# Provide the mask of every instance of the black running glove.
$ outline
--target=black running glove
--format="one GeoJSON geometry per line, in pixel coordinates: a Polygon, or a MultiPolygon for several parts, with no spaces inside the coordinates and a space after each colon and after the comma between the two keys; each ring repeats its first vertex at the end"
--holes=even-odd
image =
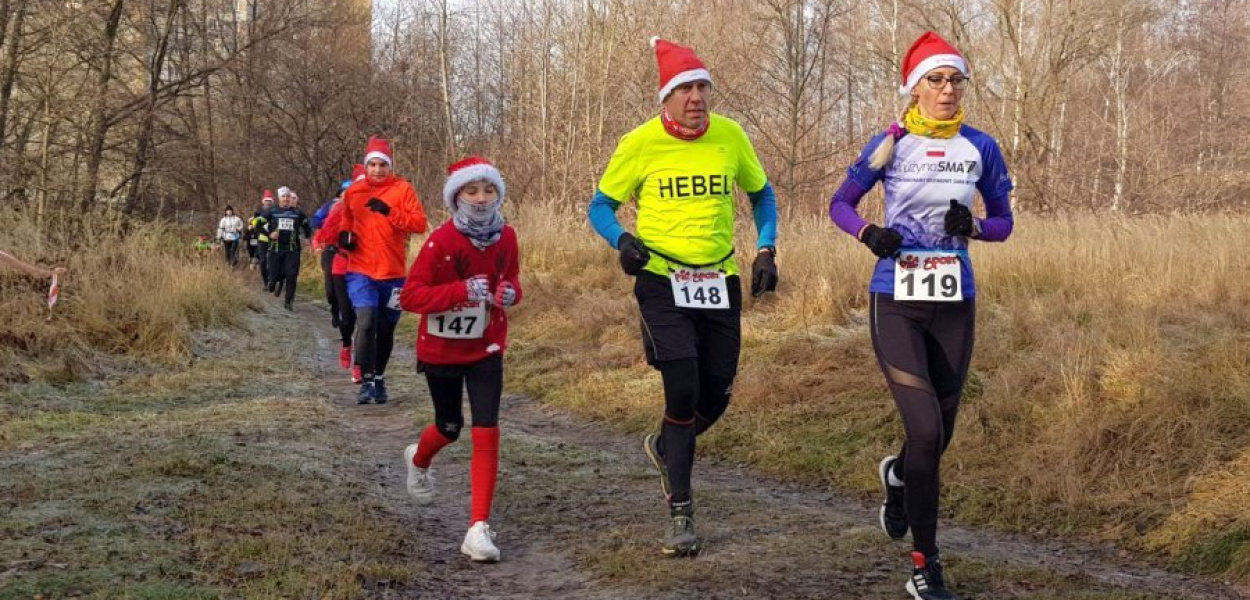
{"type": "Polygon", "coordinates": [[[759,297],[765,293],[775,291],[779,280],[778,271],[775,262],[775,251],[770,248],[760,250],[753,263],[752,270],[751,293],[753,297],[759,297]]]}
{"type": "Polygon", "coordinates": [[[338,236],[338,248],[349,251],[356,249],[356,240],[354,234],[349,231],[341,231],[338,236]]]}
{"type": "Polygon", "coordinates": [[[864,230],[861,235],[860,241],[866,245],[872,252],[880,258],[891,258],[897,253],[903,242],[903,236],[891,228],[882,228],[870,223],[864,230]]]}
{"type": "Polygon", "coordinates": [[[370,209],[371,211],[379,213],[385,216],[389,215],[391,208],[381,199],[375,197],[369,199],[366,203],[366,207],[370,209]]]}
{"type": "Polygon", "coordinates": [[[628,275],[635,276],[639,274],[650,260],[650,253],[646,246],[631,234],[627,232],[622,234],[618,240],[619,258],[622,269],[628,275]]]}
{"type": "Polygon", "coordinates": [[[971,236],[974,232],[974,225],[973,216],[969,208],[961,204],[954,199],[950,199],[950,209],[945,215],[945,221],[944,225],[946,234],[954,236],[971,236]]]}

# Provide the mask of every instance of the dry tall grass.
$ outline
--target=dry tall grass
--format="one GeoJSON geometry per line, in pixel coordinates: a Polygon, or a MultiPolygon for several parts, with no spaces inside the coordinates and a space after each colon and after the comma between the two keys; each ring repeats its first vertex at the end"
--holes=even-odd
{"type": "Polygon", "coordinates": [[[156,223],[134,223],[129,233],[117,234],[106,220],[80,217],[62,221],[55,219],[40,233],[28,215],[14,210],[2,210],[0,218],[7,226],[0,233],[0,247],[36,263],[68,265],[70,272],[61,283],[60,301],[50,319],[44,298],[47,282],[9,271],[0,275],[0,383],[32,380],[67,380],[100,373],[111,367],[122,368],[133,361],[178,362],[187,360],[192,352],[190,333],[199,328],[220,324],[237,324],[239,311],[253,306],[254,298],[236,282],[217,255],[201,258],[191,252],[191,238],[156,223]]]}
{"type": "MultiPolygon", "coordinates": [[[[1250,578],[1250,430],[1250,289],[1241,273],[1250,217],[1129,218],[1103,215],[1019,220],[1016,234],[1005,244],[975,244],[979,291],[977,346],[959,429],[945,467],[946,506],[957,519],[1013,530],[1112,541],[1161,553],[1190,570],[1250,578]]],[[[783,282],[776,296],[745,304],[743,362],[729,415],[702,444],[702,451],[753,463],[765,471],[864,492],[875,489],[875,461],[898,444],[902,430],[870,349],[866,325],[867,282],[874,262],[868,251],[820,217],[783,221],[778,259],[783,282]]],[[[643,364],[632,285],[618,270],[615,254],[591,231],[582,214],[531,204],[514,213],[525,262],[526,305],[518,309],[510,373],[526,390],[583,413],[638,431],[653,426],[662,406],[659,378],[643,364]]],[[[746,223],[739,239],[755,238],[746,223]]],[[[745,244],[738,255],[752,256],[745,244]]]]}

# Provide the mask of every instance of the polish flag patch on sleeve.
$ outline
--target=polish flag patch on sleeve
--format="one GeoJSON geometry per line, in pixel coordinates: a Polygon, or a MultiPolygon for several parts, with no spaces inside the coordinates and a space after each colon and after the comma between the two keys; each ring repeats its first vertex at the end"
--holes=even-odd
{"type": "Polygon", "coordinates": [[[944,158],[946,155],[946,151],[944,147],[936,146],[930,146],[926,148],[926,157],[933,158],[944,158]]]}

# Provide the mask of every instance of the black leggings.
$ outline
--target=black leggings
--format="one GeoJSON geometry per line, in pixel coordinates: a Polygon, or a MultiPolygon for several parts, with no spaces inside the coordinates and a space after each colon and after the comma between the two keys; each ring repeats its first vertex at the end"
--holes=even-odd
{"type": "Polygon", "coordinates": [[[237,253],[239,242],[238,240],[223,241],[226,263],[232,267],[236,266],[237,262],[237,253]]]}
{"type": "Polygon", "coordinates": [[[698,358],[679,359],[657,363],[662,376],[665,395],[665,415],[661,425],[661,443],[671,491],[670,503],[682,503],[692,499],[691,483],[697,436],[708,430],[725,412],[730,402],[734,372],[725,372],[726,365],[708,365],[702,356],[698,358]]]}
{"type": "Polygon", "coordinates": [[[331,305],[331,310],[338,310],[339,331],[343,347],[351,347],[356,323],[356,312],[352,304],[348,293],[345,275],[330,275],[331,282],[335,300],[331,305]]]}
{"type": "Polygon", "coordinates": [[[297,249],[280,251],[270,250],[269,255],[269,269],[271,278],[269,284],[269,288],[272,292],[279,286],[285,286],[285,303],[289,304],[293,302],[297,286],[301,260],[301,252],[297,249]]]}
{"type": "Polygon", "coordinates": [[[260,268],[260,273],[263,285],[268,286],[269,282],[269,242],[265,241],[258,241],[256,249],[256,255],[260,268]]]}
{"type": "Polygon", "coordinates": [[[890,294],[872,293],[871,297],[870,326],[873,347],[903,422],[905,439],[894,474],[905,482],[905,503],[915,549],[930,557],[938,553],[936,537],[940,485],[939,470],[941,457],[952,439],[962,392],[973,350],[975,319],[975,301],[970,299],[959,302],[896,302],[890,294]]]}
{"type": "Polygon", "coordinates": [[[334,247],[327,247],[321,254],[320,264],[323,273],[324,293],[332,315],[339,315],[338,300],[334,288],[332,269],[332,264],[336,253],[330,248],[334,247]]]}
{"type": "Polygon", "coordinates": [[[425,372],[435,411],[435,425],[446,438],[453,441],[457,439],[464,424],[462,390],[467,387],[473,427],[497,427],[503,383],[503,356],[495,355],[472,364],[448,366],[419,364],[419,370],[425,372]]]}
{"type": "Polygon", "coordinates": [[[356,364],[361,367],[362,375],[367,378],[384,375],[394,344],[394,333],[398,320],[392,320],[380,314],[378,308],[355,308],[357,322],[355,346],[356,364]]]}

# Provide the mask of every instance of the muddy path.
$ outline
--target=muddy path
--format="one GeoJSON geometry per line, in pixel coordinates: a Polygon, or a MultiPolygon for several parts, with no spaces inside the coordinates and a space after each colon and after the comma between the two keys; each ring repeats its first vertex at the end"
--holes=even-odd
{"type": "MultiPolygon", "coordinates": [[[[506,396],[501,411],[501,472],[492,520],[503,561],[492,565],[474,564],[458,552],[469,520],[468,435],[446,449],[435,459],[436,501],[420,508],[406,496],[402,452],[432,416],[424,380],[415,373],[410,336],[401,336],[387,377],[392,399],[390,405],[355,405],[355,386],[337,363],[338,340],[323,309],[297,304],[298,336],[315,335],[316,344],[304,359],[341,415],[378,504],[412,534],[398,559],[422,565],[420,578],[402,582],[362,581],[372,598],[908,598],[902,587],[907,576],[909,543],[890,541],[876,526],[876,506],[823,490],[764,478],[741,466],[700,460],[694,475],[700,531],[707,549],[696,559],[672,560],[658,556],[659,542],[667,519],[657,479],[641,451],[641,441],[574,418],[524,397],[506,396]]],[[[940,534],[949,578],[963,598],[1143,598],[1220,599],[1250,598],[1244,589],[1132,565],[1111,551],[973,530],[943,523],[940,534]]]]}

